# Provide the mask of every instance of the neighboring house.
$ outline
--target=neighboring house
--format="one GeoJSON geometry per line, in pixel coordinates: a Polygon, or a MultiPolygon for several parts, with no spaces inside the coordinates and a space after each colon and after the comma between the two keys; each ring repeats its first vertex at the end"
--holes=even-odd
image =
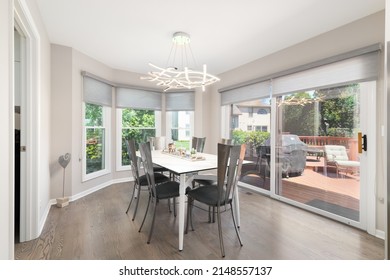
{"type": "Polygon", "coordinates": [[[259,101],[252,101],[254,102],[240,103],[237,107],[238,112],[233,113],[233,123],[238,125],[232,129],[238,129],[244,131],[261,131],[270,132],[271,115],[271,111],[270,105],[264,104],[259,101]]]}

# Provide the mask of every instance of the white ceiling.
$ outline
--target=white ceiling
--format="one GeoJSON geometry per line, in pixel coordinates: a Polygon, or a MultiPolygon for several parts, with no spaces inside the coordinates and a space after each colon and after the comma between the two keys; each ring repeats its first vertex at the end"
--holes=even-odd
{"type": "Polygon", "coordinates": [[[236,0],[70,0],[36,0],[51,42],[57,44],[68,46],[78,50],[113,68],[142,73],[149,71],[149,62],[165,67],[170,52],[172,35],[177,31],[183,31],[190,34],[192,51],[198,65],[206,63],[210,72],[217,75],[244,64],[341,26],[384,9],[386,0],[236,0]]]}

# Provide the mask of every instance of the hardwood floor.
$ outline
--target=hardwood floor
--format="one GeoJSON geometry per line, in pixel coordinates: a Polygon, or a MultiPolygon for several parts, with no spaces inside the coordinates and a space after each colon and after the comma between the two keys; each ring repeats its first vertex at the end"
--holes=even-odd
{"type": "MultiPolygon", "coordinates": [[[[41,236],[37,239],[23,243],[15,244],[15,259],[58,259],[67,260],[72,259],[95,260],[140,259],[149,260],[160,259],[173,260],[221,259],[217,227],[217,223],[207,223],[208,213],[194,207],[194,230],[184,236],[184,251],[178,252],[177,219],[164,206],[160,205],[153,236],[150,245],[146,243],[151,217],[149,216],[143,229],[139,234],[138,230],[144,214],[147,192],[141,193],[139,210],[135,221],[131,221],[132,209],[125,215],[133,183],[123,183],[113,185],[71,203],[65,208],[52,207],[41,236]]],[[[360,230],[244,189],[240,189],[241,226],[240,231],[244,246],[240,247],[233,227],[230,213],[223,213],[223,225],[226,259],[252,260],[257,259],[280,260],[320,260],[331,259],[340,260],[371,259],[384,260],[384,241],[374,237],[360,230]]]]}

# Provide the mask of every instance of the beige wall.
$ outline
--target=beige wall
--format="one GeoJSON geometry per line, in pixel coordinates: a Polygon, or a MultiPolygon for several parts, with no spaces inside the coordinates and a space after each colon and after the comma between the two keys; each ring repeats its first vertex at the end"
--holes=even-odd
{"type": "MultiPolygon", "coordinates": [[[[51,153],[50,160],[51,198],[62,197],[63,172],[63,168],[59,165],[58,160],[59,156],[68,153],[72,153],[72,98],[72,49],[66,47],[55,45],[51,45],[51,69],[52,73],[51,86],[51,106],[52,110],[51,117],[51,153]]],[[[72,169],[72,160],[66,168],[65,187],[65,196],[71,195],[72,173],[68,171],[72,169]]]]}

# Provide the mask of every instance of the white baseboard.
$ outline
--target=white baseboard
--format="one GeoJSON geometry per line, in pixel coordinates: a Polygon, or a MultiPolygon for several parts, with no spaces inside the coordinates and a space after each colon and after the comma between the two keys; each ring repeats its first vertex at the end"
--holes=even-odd
{"type": "Polygon", "coordinates": [[[95,187],[89,189],[83,192],[77,194],[70,197],[70,201],[74,201],[93,193],[97,191],[112,185],[114,184],[132,181],[134,179],[131,177],[126,178],[114,179],[99,185],[95,187]]]}
{"type": "Polygon", "coordinates": [[[383,239],[381,240],[385,240],[385,232],[380,230],[376,230],[375,236],[378,238],[383,239]]]}
{"type": "MultiPolygon", "coordinates": [[[[51,199],[47,205],[46,204],[45,210],[39,222],[38,229],[38,236],[40,236],[42,232],[45,225],[45,223],[49,214],[51,206],[53,205],[52,201],[51,199]]],[[[55,201],[54,204],[56,203],[55,201]]]]}

